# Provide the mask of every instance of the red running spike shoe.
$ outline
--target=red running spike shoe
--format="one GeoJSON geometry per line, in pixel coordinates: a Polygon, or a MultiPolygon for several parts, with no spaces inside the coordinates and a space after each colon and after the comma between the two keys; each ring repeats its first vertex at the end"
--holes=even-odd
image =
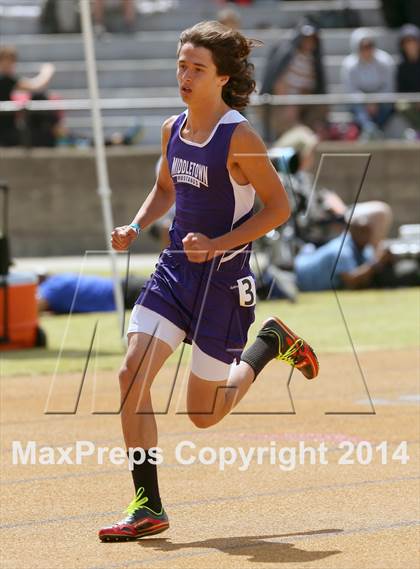
{"type": "Polygon", "coordinates": [[[299,337],[280,320],[276,317],[272,317],[265,321],[261,329],[257,335],[261,337],[268,334],[277,338],[279,343],[278,349],[279,353],[277,359],[284,361],[293,367],[297,368],[307,379],[313,379],[318,375],[319,369],[319,363],[316,355],[310,345],[306,343],[303,339],[299,337]]]}
{"type": "Polygon", "coordinates": [[[169,528],[169,521],[165,511],[162,507],[160,512],[156,512],[146,506],[148,499],[144,494],[144,487],[138,489],[136,496],[125,511],[129,515],[116,524],[101,529],[98,534],[101,541],[129,541],[136,540],[145,536],[161,533],[169,528]]]}

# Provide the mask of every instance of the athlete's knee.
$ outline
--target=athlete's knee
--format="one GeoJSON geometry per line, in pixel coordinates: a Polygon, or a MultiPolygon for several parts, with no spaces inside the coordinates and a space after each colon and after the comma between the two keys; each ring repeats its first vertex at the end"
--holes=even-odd
{"type": "Polygon", "coordinates": [[[189,418],[194,425],[198,428],[203,429],[208,428],[216,424],[218,421],[213,414],[207,413],[196,413],[188,411],[189,418]]]}
{"type": "Polygon", "coordinates": [[[132,371],[130,370],[129,366],[125,365],[122,365],[118,373],[118,377],[121,389],[122,388],[126,388],[132,379],[133,379],[132,375],[132,371]],[[131,380],[130,379],[131,376],[131,380]]]}
{"type": "Polygon", "coordinates": [[[145,386],[145,380],[144,375],[137,369],[127,364],[123,364],[119,371],[118,375],[121,392],[125,393],[129,390],[133,388],[135,383],[137,387],[141,385],[145,386]]]}

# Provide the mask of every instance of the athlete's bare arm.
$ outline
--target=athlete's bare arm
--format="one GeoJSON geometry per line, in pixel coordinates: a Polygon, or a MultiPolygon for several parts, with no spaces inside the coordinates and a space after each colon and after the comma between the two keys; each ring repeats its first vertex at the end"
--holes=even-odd
{"type": "MultiPolygon", "coordinates": [[[[170,173],[166,155],[166,150],[170,135],[172,125],[176,117],[172,116],[163,123],[162,127],[161,160],[157,179],[153,188],[140,208],[132,222],[139,225],[143,230],[166,213],[174,203],[175,199],[175,190],[170,173]]],[[[128,226],[117,227],[112,233],[112,245],[115,250],[126,250],[138,235],[134,229],[128,226]]]]}
{"type": "Polygon", "coordinates": [[[172,125],[176,117],[171,117],[163,123],[162,130],[161,161],[156,182],[152,190],[139,210],[133,221],[134,223],[138,223],[142,228],[146,228],[168,211],[175,201],[175,188],[170,173],[166,154],[166,150],[170,135],[172,125]]]}
{"type": "Polygon", "coordinates": [[[215,256],[217,252],[229,250],[257,239],[276,227],[286,222],[290,215],[290,208],[286,192],[267,154],[267,150],[260,136],[245,121],[237,126],[232,137],[227,166],[232,177],[241,185],[249,183],[254,187],[263,204],[263,208],[256,214],[237,228],[230,232],[217,238],[211,239],[199,233],[189,233],[183,240],[184,248],[190,261],[195,262],[202,262],[215,256]]]}

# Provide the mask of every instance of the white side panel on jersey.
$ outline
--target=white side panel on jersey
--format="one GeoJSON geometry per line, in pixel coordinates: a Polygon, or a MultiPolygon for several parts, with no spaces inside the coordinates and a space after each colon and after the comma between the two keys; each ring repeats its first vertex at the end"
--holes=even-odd
{"type": "Polygon", "coordinates": [[[233,188],[235,205],[233,218],[232,221],[232,226],[253,208],[255,197],[255,190],[251,184],[239,185],[229,173],[229,178],[233,188]]]}
{"type": "MultiPolygon", "coordinates": [[[[255,190],[251,184],[241,185],[237,183],[229,173],[229,178],[233,188],[235,205],[232,223],[232,228],[237,221],[252,210],[255,198],[255,190]]],[[[241,248],[232,252],[227,255],[223,255],[219,263],[219,265],[232,259],[246,249],[247,244],[241,248]]]]}

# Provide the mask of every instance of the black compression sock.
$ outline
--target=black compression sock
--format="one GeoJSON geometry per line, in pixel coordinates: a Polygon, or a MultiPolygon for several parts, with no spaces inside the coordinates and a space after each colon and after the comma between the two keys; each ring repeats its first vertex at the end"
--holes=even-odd
{"type": "Polygon", "coordinates": [[[241,360],[246,362],[251,366],[255,373],[254,381],[258,375],[267,364],[270,361],[279,355],[279,343],[277,338],[272,334],[259,334],[253,344],[242,353],[241,360]]]}
{"type": "MultiPolygon", "coordinates": [[[[148,499],[148,501],[145,505],[154,511],[159,512],[162,506],[161,500],[159,492],[157,470],[157,465],[149,462],[152,457],[150,456],[149,451],[145,449],[146,457],[144,462],[140,464],[133,464],[132,476],[136,494],[140,487],[144,487],[145,495],[148,499]]],[[[140,451],[134,451],[133,456],[134,460],[138,462],[141,458],[141,454],[140,451]]]]}

